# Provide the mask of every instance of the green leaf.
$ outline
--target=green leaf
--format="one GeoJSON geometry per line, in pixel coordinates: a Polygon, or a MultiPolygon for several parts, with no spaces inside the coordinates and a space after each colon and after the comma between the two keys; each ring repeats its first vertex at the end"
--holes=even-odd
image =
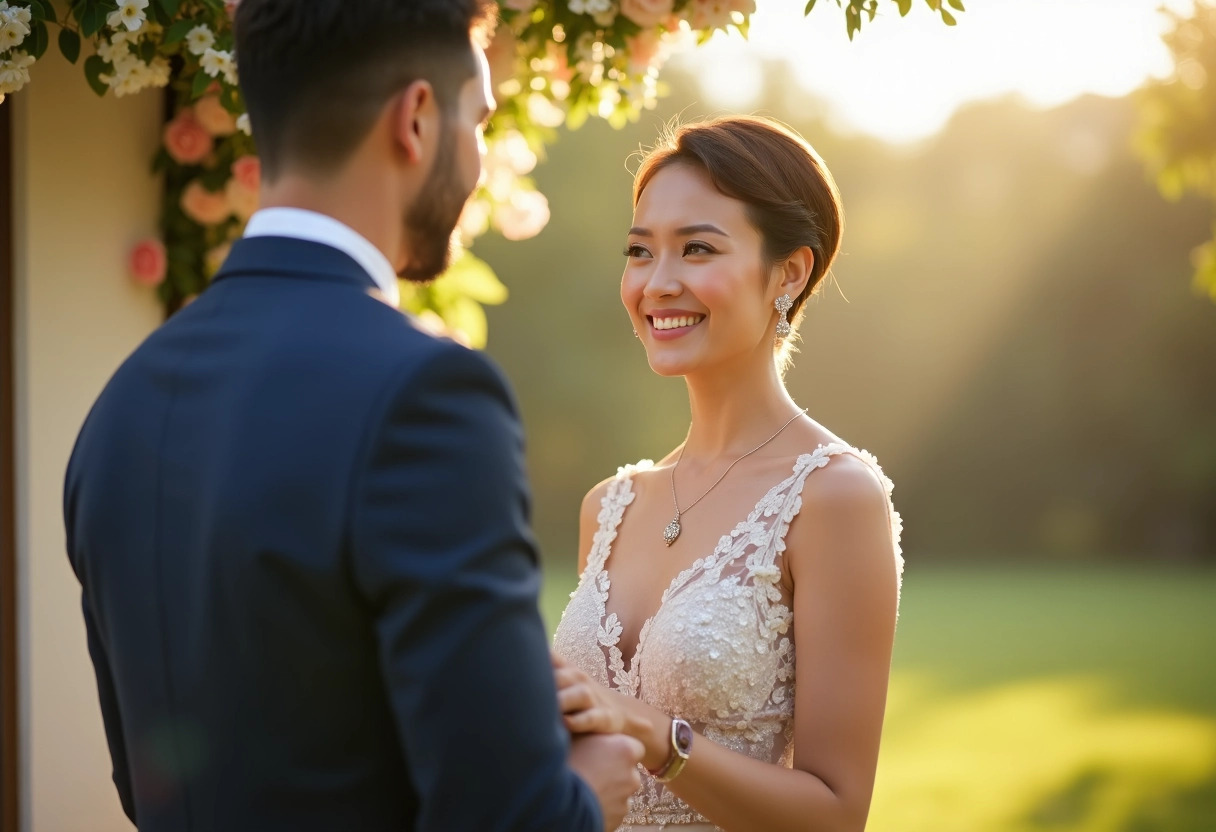
{"type": "Polygon", "coordinates": [[[193,19],[183,19],[175,22],[169,26],[165,34],[164,43],[167,45],[175,44],[184,40],[189,32],[198,24],[193,19]]]}
{"type": "Polygon", "coordinates": [[[469,298],[482,304],[497,305],[504,303],[508,296],[508,289],[501,282],[491,267],[466,249],[441,278],[447,289],[461,296],[469,298]]]}
{"type": "Polygon", "coordinates": [[[99,96],[104,96],[108,89],[108,85],[100,79],[100,75],[112,72],[112,67],[98,55],[94,54],[85,59],[84,70],[88,83],[99,96]]]}
{"type": "Polygon", "coordinates": [[[818,0],[808,0],[804,12],[804,16],[809,15],[815,6],[817,1],[818,0]]]}
{"type": "Polygon", "coordinates": [[[99,32],[105,24],[107,15],[107,11],[98,3],[89,3],[84,6],[84,10],[81,22],[81,34],[83,37],[90,38],[99,32]]]}
{"type": "Polygon", "coordinates": [[[934,11],[938,11],[941,7],[941,0],[926,0],[926,3],[930,9],[934,11]]]}
{"type": "Polygon", "coordinates": [[[157,54],[157,44],[152,39],[145,39],[139,45],[138,50],[140,58],[146,63],[151,63],[155,58],[157,54]]]}
{"type": "Polygon", "coordinates": [[[953,8],[961,12],[965,10],[962,0],[947,0],[948,4],[953,8]]]}
{"type": "Polygon", "coordinates": [[[220,103],[231,113],[238,116],[244,113],[243,103],[240,96],[239,88],[230,85],[224,84],[220,94],[220,103]]]}
{"type": "Polygon", "coordinates": [[[32,24],[30,36],[24,45],[29,55],[36,60],[42,57],[45,53],[49,44],[49,35],[45,23],[38,22],[32,24]]]}
{"type": "Polygon", "coordinates": [[[590,112],[588,105],[583,101],[578,101],[569,109],[566,119],[565,127],[569,130],[576,130],[585,124],[588,119],[590,112]]]}
{"type": "Polygon", "coordinates": [[[163,27],[171,26],[172,19],[158,3],[152,3],[147,10],[150,18],[163,27]]]}
{"type": "Polygon", "coordinates": [[[191,88],[191,101],[196,100],[200,98],[215,79],[214,79],[205,72],[200,69],[196,71],[191,88]]]}
{"type": "Polygon", "coordinates": [[[476,349],[482,349],[486,346],[488,330],[485,312],[479,304],[469,298],[458,298],[440,313],[445,323],[452,329],[464,335],[470,346],[476,349]]]}
{"type": "Polygon", "coordinates": [[[155,0],[156,4],[170,17],[176,16],[180,7],[180,0],[155,0]]]}
{"type": "Polygon", "coordinates": [[[906,16],[910,12],[912,5],[912,0],[895,0],[899,9],[900,17],[906,16]]]}
{"type": "Polygon", "coordinates": [[[64,28],[60,32],[58,38],[59,49],[63,55],[70,63],[75,64],[79,58],[81,47],[81,40],[79,34],[73,30],[64,28]]]}
{"type": "Polygon", "coordinates": [[[53,5],[49,0],[30,0],[30,5],[29,7],[32,19],[37,20],[41,20],[57,24],[58,20],[53,5]]]}
{"type": "Polygon", "coordinates": [[[957,22],[954,16],[944,8],[941,8],[940,13],[943,22],[948,26],[954,26],[957,22]]]}

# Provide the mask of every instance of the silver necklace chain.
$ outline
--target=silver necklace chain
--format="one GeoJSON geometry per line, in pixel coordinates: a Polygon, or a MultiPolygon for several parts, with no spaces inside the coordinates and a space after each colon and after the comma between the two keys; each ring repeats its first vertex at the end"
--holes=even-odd
{"type": "Polygon", "coordinates": [[[672,545],[678,538],[682,530],[680,521],[682,514],[687,513],[703,499],[722,481],[738,462],[755,453],[775,439],[791,424],[801,416],[808,412],[805,408],[794,415],[766,440],[733,461],[710,487],[695,500],[681,511],[679,506],[674,477],[683,455],[687,442],[687,437],[681,448],[676,461],[671,470],[670,480],[675,516],[665,528],[663,532],[664,541],[667,546],[672,545]]]}

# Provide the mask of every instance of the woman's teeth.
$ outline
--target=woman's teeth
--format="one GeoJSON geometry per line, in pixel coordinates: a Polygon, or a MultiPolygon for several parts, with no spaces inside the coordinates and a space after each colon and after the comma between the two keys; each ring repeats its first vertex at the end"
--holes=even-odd
{"type": "Polygon", "coordinates": [[[658,318],[653,318],[653,325],[656,330],[665,330],[692,326],[700,323],[704,316],[702,315],[693,316],[658,318]]]}

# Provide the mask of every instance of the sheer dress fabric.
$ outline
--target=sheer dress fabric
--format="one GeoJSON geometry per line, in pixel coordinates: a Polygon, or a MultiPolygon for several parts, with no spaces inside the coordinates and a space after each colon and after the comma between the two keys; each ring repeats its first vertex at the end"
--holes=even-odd
{"type": "MultiPolygon", "coordinates": [[[[603,498],[588,562],[564,612],[554,638],[554,651],[603,685],[641,699],[666,714],[687,719],[699,734],[725,747],[770,763],[792,768],[795,664],[792,600],[780,582],[786,533],[802,506],[801,492],[807,478],[842,453],[857,457],[871,467],[887,491],[890,525],[899,572],[903,563],[899,545],[901,522],[889,500],[893,486],[871,454],[836,442],[798,457],[790,475],[770,489],[710,554],[698,558],[669,584],[654,615],[643,625],[633,657],[626,665],[620,643],[622,627],[615,613],[605,613],[611,582],[607,564],[625,512],[634,499],[633,474],[654,467],[650,459],[620,468],[603,498]]],[[[717,828],[644,771],[643,784],[631,800],[631,809],[620,829],[634,832],[678,826],[680,832],[706,832],[717,828]]]]}

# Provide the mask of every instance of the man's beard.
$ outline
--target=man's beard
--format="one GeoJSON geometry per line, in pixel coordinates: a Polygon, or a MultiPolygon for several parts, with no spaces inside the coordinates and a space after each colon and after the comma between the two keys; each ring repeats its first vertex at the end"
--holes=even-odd
{"type": "Polygon", "coordinates": [[[459,185],[455,161],[455,138],[445,119],[442,129],[438,151],[434,165],[415,202],[408,210],[405,218],[407,247],[410,259],[398,275],[403,279],[419,283],[428,282],[443,273],[450,264],[453,250],[453,235],[470,192],[459,185]]]}

